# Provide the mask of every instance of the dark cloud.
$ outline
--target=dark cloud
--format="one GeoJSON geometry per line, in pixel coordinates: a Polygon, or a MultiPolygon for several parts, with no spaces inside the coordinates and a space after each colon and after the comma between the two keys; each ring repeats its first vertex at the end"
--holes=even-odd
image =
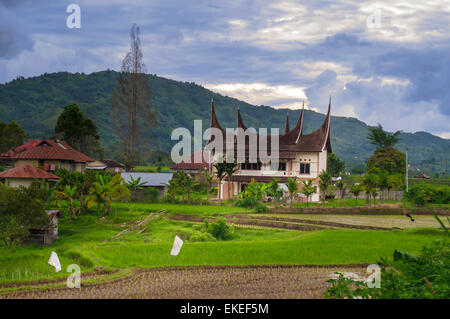
{"type": "MultiPolygon", "coordinates": [[[[329,94],[333,95],[333,103],[341,114],[353,110],[360,119],[374,123],[378,121],[394,129],[398,122],[396,118],[407,112],[417,115],[419,111],[435,112],[443,118],[430,120],[410,117],[401,120],[404,128],[408,126],[407,120],[415,122],[411,127],[433,131],[433,125],[445,132],[450,110],[450,94],[448,88],[450,77],[450,51],[447,38],[432,41],[424,37],[423,41],[410,44],[396,40],[396,35],[381,37],[369,37],[364,19],[357,19],[361,7],[355,3],[348,4],[309,0],[299,3],[305,10],[306,33],[317,29],[317,38],[313,41],[306,41],[301,34],[285,43],[270,37],[274,34],[261,37],[261,30],[265,28],[289,26],[289,16],[294,15],[293,25],[304,25],[295,11],[271,7],[272,1],[240,1],[212,2],[207,0],[153,1],[112,1],[108,2],[80,0],[82,27],[79,31],[65,27],[66,15],[65,8],[71,1],[22,1],[0,0],[0,82],[10,80],[18,74],[26,76],[55,71],[92,72],[108,68],[119,69],[121,60],[129,49],[129,31],[132,23],[140,25],[145,62],[149,72],[177,79],[207,84],[236,83],[263,83],[273,86],[283,85],[303,87],[312,106],[325,112],[329,94]],[[308,18],[316,11],[325,12],[322,19],[327,19],[327,12],[335,19],[332,26],[325,20],[309,24],[308,18]],[[245,27],[233,29],[232,20],[242,21],[245,27]],[[396,79],[410,82],[401,85],[394,83],[396,79]],[[394,79],[393,83],[385,83],[385,77],[394,79]],[[347,27],[342,31],[340,18],[347,19],[341,23],[347,27]],[[330,35],[327,26],[337,32],[330,35]],[[385,117],[390,112],[396,116],[385,117]]],[[[436,23],[433,19],[444,20],[445,13],[424,13],[430,15],[415,27],[421,30],[434,30],[436,23]]],[[[271,98],[263,104],[283,104],[293,100],[281,97],[271,98]]],[[[448,24],[439,28],[448,30],[448,24]]]]}
{"type": "Polygon", "coordinates": [[[21,25],[17,23],[17,17],[4,7],[0,6],[0,59],[5,59],[16,56],[18,54],[23,50],[32,48],[32,43],[25,31],[22,29],[21,25]]]}

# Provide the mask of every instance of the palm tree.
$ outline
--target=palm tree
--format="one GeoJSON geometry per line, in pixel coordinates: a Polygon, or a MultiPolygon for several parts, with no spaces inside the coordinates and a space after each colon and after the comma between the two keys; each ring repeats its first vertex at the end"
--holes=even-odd
{"type": "Polygon", "coordinates": [[[389,175],[387,171],[383,170],[379,172],[377,176],[377,184],[380,190],[380,199],[384,200],[385,193],[383,192],[389,188],[389,184],[388,177],[389,175]]]}
{"type": "MultiPolygon", "coordinates": [[[[130,198],[130,190],[129,190],[125,181],[121,176],[120,174],[115,174],[117,175],[114,175],[109,184],[109,191],[106,195],[108,196],[109,202],[110,204],[114,201],[128,199],[130,198]]],[[[111,215],[111,205],[109,205],[109,215],[111,215]]],[[[116,207],[116,214],[117,212],[117,205],[116,207]]]]}
{"type": "Polygon", "coordinates": [[[307,200],[307,206],[308,204],[308,200],[312,194],[316,193],[317,191],[317,186],[313,186],[312,183],[313,180],[312,179],[307,181],[302,181],[303,185],[301,191],[301,193],[305,195],[307,200]]]}
{"type": "Polygon", "coordinates": [[[221,187],[222,182],[225,177],[227,173],[226,174],[225,166],[223,162],[218,162],[214,164],[215,169],[215,173],[219,181],[218,195],[220,199],[221,187]]]}
{"type": "Polygon", "coordinates": [[[231,198],[230,193],[230,188],[231,176],[237,171],[238,167],[237,162],[235,161],[229,163],[227,162],[223,163],[225,164],[225,171],[227,175],[227,178],[229,182],[227,189],[228,195],[228,199],[230,199],[231,198]]]}
{"type": "Polygon", "coordinates": [[[355,201],[357,205],[359,195],[363,190],[362,186],[359,184],[353,184],[350,189],[349,192],[353,194],[355,197],[355,201]]]}
{"type": "Polygon", "coordinates": [[[292,206],[294,196],[298,191],[298,185],[297,178],[296,176],[292,178],[288,178],[288,180],[286,186],[287,186],[290,197],[290,202],[292,206]]]}
{"type": "MultiPolygon", "coordinates": [[[[377,182],[377,176],[374,174],[370,173],[365,175],[363,180],[362,183],[364,190],[367,195],[368,202],[370,205],[370,196],[373,196],[374,192],[375,190],[376,192],[377,182]]],[[[375,196],[374,198],[374,203],[375,201],[375,196]]]]}
{"type": "Polygon", "coordinates": [[[279,182],[276,178],[272,177],[272,181],[269,183],[268,190],[269,195],[270,195],[274,198],[274,202],[276,203],[279,202],[283,195],[283,189],[281,189],[278,182],[279,182]]]}
{"type": "Polygon", "coordinates": [[[338,189],[340,193],[340,206],[342,206],[342,202],[346,187],[345,183],[341,180],[340,180],[336,182],[336,186],[338,189]]]}
{"type": "Polygon", "coordinates": [[[393,147],[398,141],[398,135],[402,132],[400,131],[396,131],[395,133],[391,134],[383,130],[382,126],[379,123],[377,127],[370,127],[369,129],[369,133],[367,137],[371,142],[373,144],[377,146],[377,148],[386,148],[393,147]]]}
{"type": "Polygon", "coordinates": [[[331,176],[327,171],[323,171],[319,176],[320,179],[319,184],[319,188],[321,193],[323,194],[322,197],[323,202],[325,202],[326,194],[327,196],[327,191],[331,181],[331,176]]]}
{"type": "Polygon", "coordinates": [[[206,187],[207,197],[208,201],[209,199],[209,195],[211,188],[213,184],[214,176],[208,169],[204,169],[204,183],[206,187]]]}

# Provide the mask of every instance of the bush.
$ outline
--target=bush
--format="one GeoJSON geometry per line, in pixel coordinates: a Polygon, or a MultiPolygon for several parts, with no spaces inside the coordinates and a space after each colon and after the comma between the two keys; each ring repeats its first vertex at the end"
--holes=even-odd
{"type": "Polygon", "coordinates": [[[43,228],[47,226],[50,221],[44,209],[44,201],[42,200],[46,195],[44,191],[34,188],[11,188],[0,185],[0,239],[8,248],[12,249],[21,244],[28,235],[30,228],[43,228]]]}
{"type": "Polygon", "coordinates": [[[255,198],[249,197],[245,197],[237,201],[235,205],[238,207],[240,207],[252,209],[259,213],[263,213],[268,211],[268,207],[265,205],[259,200],[255,198]]]}
{"type": "Polygon", "coordinates": [[[155,203],[158,202],[160,196],[160,192],[157,188],[153,187],[146,187],[139,192],[138,199],[139,202],[155,203]]]}
{"type": "Polygon", "coordinates": [[[215,239],[210,233],[199,231],[194,231],[188,240],[193,241],[203,242],[208,241],[216,241],[216,237],[215,239]]]}
{"type": "Polygon", "coordinates": [[[219,217],[216,222],[211,223],[206,219],[202,225],[197,225],[193,228],[196,230],[191,237],[190,240],[197,241],[223,240],[230,240],[236,237],[235,231],[234,227],[227,224],[225,218],[219,217]]]}
{"type": "Polygon", "coordinates": [[[450,186],[444,185],[420,184],[416,184],[409,188],[407,195],[406,193],[406,198],[411,201],[418,205],[422,206],[428,203],[441,204],[448,204],[450,201],[450,186]]]}
{"type": "Polygon", "coordinates": [[[381,288],[369,288],[366,282],[358,281],[348,278],[341,274],[338,279],[330,279],[329,281],[333,286],[325,292],[325,297],[336,298],[395,299],[401,298],[406,299],[428,298],[448,299],[450,290],[450,261],[449,242],[438,241],[429,246],[425,245],[420,256],[413,255],[397,250],[394,252],[393,261],[388,263],[385,259],[379,262],[381,269],[381,288]]]}

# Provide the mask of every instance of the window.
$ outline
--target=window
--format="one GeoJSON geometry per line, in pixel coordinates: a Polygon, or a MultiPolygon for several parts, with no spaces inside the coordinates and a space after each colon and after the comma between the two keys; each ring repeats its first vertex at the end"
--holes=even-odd
{"type": "Polygon", "coordinates": [[[260,170],[262,165],[261,162],[255,163],[249,163],[245,162],[247,163],[241,163],[241,169],[244,170],[260,170]]]}
{"type": "Polygon", "coordinates": [[[310,164],[308,163],[301,163],[300,166],[300,174],[310,174],[310,164]]]}
{"type": "Polygon", "coordinates": [[[286,171],[286,164],[285,162],[281,162],[280,161],[278,170],[281,171],[286,171]]]}

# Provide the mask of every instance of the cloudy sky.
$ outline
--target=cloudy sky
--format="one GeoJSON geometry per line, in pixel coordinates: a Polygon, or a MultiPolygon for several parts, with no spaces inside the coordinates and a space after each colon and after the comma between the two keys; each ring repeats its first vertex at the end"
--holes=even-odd
{"type": "Polygon", "coordinates": [[[329,95],[333,98],[333,114],[356,117],[370,124],[380,123],[388,130],[427,131],[450,139],[450,0],[322,1],[275,1],[271,0],[251,1],[93,0],[73,1],[0,0],[0,84],[20,76],[35,76],[47,72],[67,71],[88,73],[109,68],[119,70],[121,61],[129,49],[129,33],[132,23],[140,25],[144,57],[148,72],[177,80],[193,81],[215,91],[253,103],[281,107],[299,108],[303,99],[310,109],[325,112],[329,95]],[[81,28],[68,28],[66,24],[68,4],[77,3],[81,9],[81,28]]]}

